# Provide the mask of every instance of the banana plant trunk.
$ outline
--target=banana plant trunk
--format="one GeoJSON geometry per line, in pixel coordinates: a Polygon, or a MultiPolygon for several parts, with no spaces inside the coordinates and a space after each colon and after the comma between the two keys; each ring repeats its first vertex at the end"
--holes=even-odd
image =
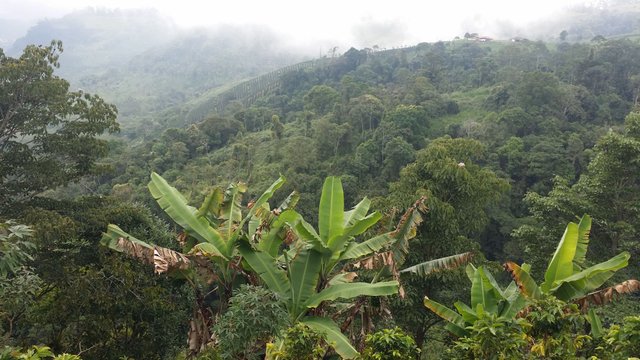
{"type": "Polygon", "coordinates": [[[211,311],[204,301],[204,297],[198,293],[192,318],[190,321],[190,327],[188,336],[189,356],[191,358],[195,357],[199,353],[206,349],[207,344],[211,341],[211,336],[210,329],[212,325],[213,317],[211,311]]]}

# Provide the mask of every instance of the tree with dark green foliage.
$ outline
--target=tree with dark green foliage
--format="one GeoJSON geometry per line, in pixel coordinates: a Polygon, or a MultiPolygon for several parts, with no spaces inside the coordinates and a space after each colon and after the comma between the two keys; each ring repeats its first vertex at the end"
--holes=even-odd
{"type": "MultiPolygon", "coordinates": [[[[476,140],[440,138],[431,142],[425,149],[418,151],[415,161],[403,169],[397,182],[392,183],[389,195],[385,199],[387,205],[405,209],[417,197],[426,196],[427,213],[424,222],[418,229],[419,234],[411,247],[412,251],[408,255],[406,264],[410,265],[438,257],[448,256],[457,253],[478,250],[478,245],[470,239],[478,238],[489,222],[488,206],[498,202],[508,189],[508,183],[490,170],[480,165],[486,152],[485,147],[476,140]]],[[[422,305],[422,298],[427,292],[430,296],[441,291],[440,286],[451,283],[445,280],[455,278],[455,275],[443,274],[426,278],[409,277],[403,284],[407,290],[407,299],[394,301],[393,313],[397,316],[397,322],[414,335],[419,347],[424,343],[427,329],[434,324],[432,316],[422,305]]]]}
{"type": "Polygon", "coordinates": [[[230,300],[229,308],[213,326],[212,332],[216,338],[221,359],[260,359],[264,356],[266,344],[273,341],[275,337],[289,325],[286,311],[281,301],[276,294],[264,288],[242,284],[230,300]]]}
{"type": "MultiPolygon", "coordinates": [[[[193,295],[187,289],[171,280],[151,277],[149,269],[129,259],[123,259],[107,251],[96,251],[100,234],[109,222],[117,222],[134,235],[148,237],[161,244],[169,244],[170,236],[166,225],[141,206],[128,204],[113,198],[90,197],[74,201],[55,201],[48,199],[38,199],[27,206],[14,210],[20,213],[19,221],[31,225],[33,232],[32,242],[38,247],[28,253],[34,259],[29,263],[32,274],[38,277],[37,287],[10,300],[20,302],[20,307],[4,308],[15,309],[13,331],[8,335],[9,343],[24,347],[34,344],[47,344],[56,352],[79,353],[86,358],[115,360],[124,356],[151,359],[162,359],[166,354],[176,353],[183,345],[189,311],[188,304],[193,295]]],[[[19,287],[14,286],[9,290],[15,296],[19,287]]]]}
{"type": "Polygon", "coordinates": [[[62,43],[53,41],[49,46],[27,46],[19,58],[8,57],[0,49],[0,203],[4,206],[12,202],[30,197],[44,190],[67,184],[83,176],[101,170],[95,161],[108,153],[107,141],[96,137],[106,132],[113,133],[119,129],[116,121],[117,111],[114,105],[108,104],[98,96],[79,91],[70,91],[68,82],[54,74],[62,48],[62,43]]]}

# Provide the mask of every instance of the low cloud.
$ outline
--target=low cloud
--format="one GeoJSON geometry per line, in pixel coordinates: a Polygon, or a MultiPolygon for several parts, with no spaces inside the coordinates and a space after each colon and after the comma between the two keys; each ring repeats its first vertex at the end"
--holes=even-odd
{"type": "Polygon", "coordinates": [[[352,31],[355,45],[361,47],[370,47],[377,45],[382,48],[387,47],[396,46],[403,43],[409,36],[407,26],[403,23],[399,21],[373,21],[369,20],[353,26],[352,31]]]}

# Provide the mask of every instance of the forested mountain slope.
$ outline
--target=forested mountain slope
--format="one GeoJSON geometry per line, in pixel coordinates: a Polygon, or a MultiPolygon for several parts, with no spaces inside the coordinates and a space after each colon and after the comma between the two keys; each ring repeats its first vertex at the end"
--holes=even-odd
{"type": "MultiPolygon", "coordinates": [[[[638,276],[640,220],[640,44],[633,38],[595,38],[584,41],[539,42],[522,39],[481,42],[471,38],[382,51],[350,49],[342,55],[296,66],[288,52],[273,53],[271,35],[248,32],[245,39],[192,33],[133,57],[120,69],[79,79],[117,101],[126,130],[121,138],[109,137],[109,156],[82,160],[88,177],[58,189],[41,173],[43,193],[22,195],[19,201],[7,201],[0,214],[33,227],[33,258],[23,272],[0,278],[13,292],[2,292],[0,317],[10,345],[50,344],[56,351],[82,352],[87,358],[114,359],[122,357],[169,359],[184,353],[185,333],[210,341],[210,331],[232,337],[240,330],[224,328],[250,304],[266,305],[253,320],[289,318],[326,326],[329,317],[353,342],[364,345],[363,333],[397,325],[412,336],[427,358],[447,357],[446,348],[461,346],[423,302],[425,294],[445,305],[466,297],[469,287],[462,271],[438,272],[423,277],[400,272],[394,261],[410,267],[432,259],[464,254],[442,269],[472,260],[477,268],[468,267],[472,304],[483,299],[491,316],[500,295],[501,307],[521,292],[531,301],[529,312],[516,320],[493,319],[509,334],[499,338],[532,355],[560,333],[576,348],[555,344],[561,351],[595,354],[598,341],[585,338],[586,320],[574,306],[554,298],[546,267],[558,269],[550,259],[560,252],[566,267],[557,272],[571,277],[597,266],[597,280],[617,282],[638,276]],[[573,250],[557,245],[568,222],[586,219],[575,233],[573,250]],[[509,262],[531,264],[492,279],[486,274],[509,262]],[[535,297],[521,276],[530,271],[535,280],[546,277],[535,297]],[[608,259],[630,258],[628,268],[616,262],[613,270],[598,265],[608,259]],[[104,232],[107,245],[142,261],[143,265],[97,244],[104,232]],[[507,283],[509,276],[520,282],[503,291],[495,283],[507,283]],[[402,287],[405,297],[371,297],[386,294],[402,287]],[[245,83],[239,80],[290,65],[245,83]],[[186,55],[206,54],[193,64],[186,55]],[[371,272],[381,260],[386,271],[371,272]],[[286,310],[278,307],[278,295],[287,303],[286,310]],[[347,284],[356,274],[361,285],[347,284]],[[226,58],[214,56],[224,47],[226,58]],[[209,264],[193,271],[205,259],[209,264]],[[593,347],[581,349],[581,340],[593,347]],[[527,330],[524,320],[536,325],[527,330]],[[200,283],[192,279],[210,276],[200,283]]],[[[640,311],[637,294],[598,311],[607,326],[640,311]]],[[[243,350],[262,357],[267,340],[260,338],[243,350]]],[[[458,327],[486,309],[457,307],[466,317],[458,327]]],[[[11,170],[22,171],[25,157],[15,156],[11,170]]],[[[2,241],[13,234],[3,223],[2,241]]],[[[1,167],[4,182],[16,181],[1,167]]],[[[331,345],[349,354],[345,342],[331,345]]]]}

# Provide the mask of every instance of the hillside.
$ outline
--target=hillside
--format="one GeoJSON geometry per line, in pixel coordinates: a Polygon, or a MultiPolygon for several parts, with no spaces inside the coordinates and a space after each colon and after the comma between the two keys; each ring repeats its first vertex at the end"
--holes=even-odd
{"type": "Polygon", "coordinates": [[[71,75],[71,93],[55,74],[57,47],[30,47],[19,60],[0,52],[0,203],[0,347],[0,357],[17,360],[36,352],[72,353],[87,359],[291,359],[449,359],[626,358],[637,355],[640,328],[640,127],[640,47],[634,1],[614,0],[574,9],[574,16],[539,27],[549,41],[533,41],[533,34],[495,40],[474,34],[451,40],[390,49],[353,49],[310,60],[265,27],[234,26],[178,31],[149,13],[147,31],[171,34],[150,42],[108,35],[110,17],[135,25],[135,13],[93,10],[39,23],[28,35],[33,40],[55,34],[69,36],[59,75],[71,75]],[[95,67],[82,55],[106,57],[95,67]],[[122,59],[105,55],[115,38],[114,50],[122,59]]]}

